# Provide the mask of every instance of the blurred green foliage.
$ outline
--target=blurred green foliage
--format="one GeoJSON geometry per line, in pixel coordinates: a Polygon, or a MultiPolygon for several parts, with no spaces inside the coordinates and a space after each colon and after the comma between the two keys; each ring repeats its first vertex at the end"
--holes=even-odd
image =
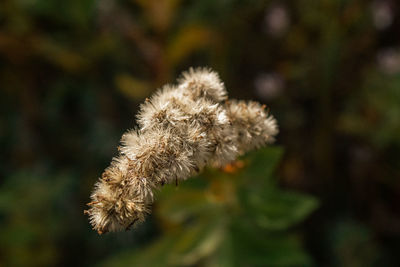
{"type": "Polygon", "coordinates": [[[141,264],[152,265],[277,266],[309,265],[324,266],[399,266],[400,234],[400,158],[399,154],[400,76],[400,8],[395,0],[323,0],[317,1],[215,0],[1,0],[0,8],[0,266],[76,266],[141,264]],[[143,225],[129,232],[108,234],[100,237],[92,230],[83,212],[96,179],[115,154],[120,136],[126,129],[134,127],[134,116],[140,103],[162,84],[173,81],[181,71],[189,67],[207,65],[219,72],[232,98],[254,99],[268,104],[278,120],[281,132],[277,140],[285,153],[274,146],[243,157],[244,169],[210,170],[175,187],[169,186],[160,191],[153,213],[143,225]]]}
{"type": "Polygon", "coordinates": [[[233,170],[238,167],[231,167],[230,173],[214,170],[210,170],[199,176],[183,183],[177,189],[172,185],[166,186],[157,197],[156,212],[157,221],[162,222],[163,235],[147,247],[138,251],[128,251],[115,255],[104,266],[217,266],[263,266],[267,265],[280,266],[303,266],[311,264],[311,260],[301,247],[300,239],[294,233],[286,231],[291,227],[302,220],[317,207],[317,201],[310,196],[278,190],[276,182],[272,177],[272,172],[280,158],[282,153],[281,149],[276,148],[257,151],[245,158],[245,168],[233,170]]]}

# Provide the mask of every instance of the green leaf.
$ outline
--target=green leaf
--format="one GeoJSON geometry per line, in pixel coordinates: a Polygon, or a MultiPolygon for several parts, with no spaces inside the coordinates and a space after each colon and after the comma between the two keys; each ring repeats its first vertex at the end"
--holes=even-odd
{"type": "Polygon", "coordinates": [[[303,220],[313,211],[318,207],[318,202],[314,197],[303,194],[292,192],[272,190],[267,190],[259,194],[254,193],[248,195],[245,204],[248,209],[249,216],[252,217],[258,226],[271,230],[283,230],[303,220]]]}
{"type": "Polygon", "coordinates": [[[272,182],[272,175],[282,157],[283,153],[283,149],[280,147],[270,147],[266,148],[260,149],[247,154],[244,158],[244,160],[249,162],[248,165],[242,174],[243,179],[252,182],[246,183],[251,185],[259,188],[259,184],[267,181],[272,182]]]}
{"type": "Polygon", "coordinates": [[[158,199],[157,206],[158,215],[171,222],[180,223],[184,222],[185,220],[194,216],[203,214],[218,207],[209,202],[206,196],[204,191],[189,189],[182,190],[170,188],[171,189],[163,193],[162,196],[158,199]],[[174,190],[180,192],[170,192],[170,190],[174,190]]]}
{"type": "Polygon", "coordinates": [[[270,232],[263,231],[262,229],[241,222],[234,225],[233,231],[234,257],[237,266],[311,266],[311,260],[301,247],[301,243],[297,237],[298,236],[278,233],[273,234],[270,232]]]}
{"type": "Polygon", "coordinates": [[[204,258],[210,255],[219,249],[219,245],[224,238],[225,233],[224,228],[225,224],[224,219],[221,214],[215,214],[215,216],[207,216],[194,222],[193,224],[188,225],[182,233],[176,244],[171,252],[170,262],[174,265],[192,265],[204,258]]]}
{"type": "Polygon", "coordinates": [[[170,248],[172,244],[176,243],[178,236],[175,232],[164,235],[157,241],[153,243],[149,246],[141,250],[137,251],[128,250],[122,253],[118,253],[101,264],[99,265],[104,267],[135,266],[156,266],[154,267],[163,266],[167,266],[167,260],[170,248]]]}
{"type": "Polygon", "coordinates": [[[191,265],[208,256],[216,250],[224,236],[224,221],[221,217],[213,216],[202,219],[186,225],[183,229],[177,229],[162,236],[161,238],[142,250],[138,251],[126,251],[115,256],[106,261],[102,266],[183,266],[191,265]]]}
{"type": "Polygon", "coordinates": [[[206,261],[205,266],[214,267],[229,267],[234,266],[235,259],[234,261],[233,244],[232,235],[226,231],[224,238],[221,242],[218,249],[215,252],[210,258],[206,261]]]}

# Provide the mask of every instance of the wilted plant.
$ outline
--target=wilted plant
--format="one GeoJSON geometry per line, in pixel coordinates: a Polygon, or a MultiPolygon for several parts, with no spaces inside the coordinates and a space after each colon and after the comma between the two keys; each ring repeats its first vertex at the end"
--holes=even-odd
{"type": "Polygon", "coordinates": [[[176,183],[180,180],[184,180],[200,171],[207,165],[215,167],[221,167],[233,161],[241,154],[274,141],[274,137],[278,132],[276,120],[257,102],[247,101],[228,100],[224,85],[215,72],[205,68],[192,69],[183,73],[177,85],[166,85],[143,104],[137,117],[139,128],[129,131],[122,136],[119,156],[114,158],[97,183],[91,196],[90,209],[85,211],[89,216],[94,229],[101,233],[128,229],[133,225],[144,220],[154,200],[153,191],[166,183],[176,183]]]}

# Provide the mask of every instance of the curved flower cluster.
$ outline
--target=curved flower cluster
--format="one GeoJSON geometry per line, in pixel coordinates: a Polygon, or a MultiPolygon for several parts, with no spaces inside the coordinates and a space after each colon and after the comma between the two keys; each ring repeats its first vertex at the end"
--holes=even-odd
{"type": "Polygon", "coordinates": [[[265,107],[256,102],[246,101],[227,100],[227,93],[223,84],[216,73],[208,69],[192,69],[183,73],[177,85],[166,85],[150,99],[146,99],[145,103],[141,105],[137,120],[139,125],[138,129],[129,131],[122,136],[118,157],[114,158],[97,183],[91,196],[90,209],[84,212],[89,215],[91,224],[100,234],[110,231],[117,231],[128,229],[134,224],[144,221],[154,200],[153,191],[166,183],[177,183],[197,173],[208,164],[218,168],[231,162],[239,155],[274,141],[274,137],[278,132],[276,120],[265,111],[265,107]]]}

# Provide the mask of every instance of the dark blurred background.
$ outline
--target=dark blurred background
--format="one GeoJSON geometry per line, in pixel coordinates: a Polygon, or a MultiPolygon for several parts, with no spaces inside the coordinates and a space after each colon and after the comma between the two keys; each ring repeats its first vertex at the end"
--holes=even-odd
{"type": "MultiPolygon", "coordinates": [[[[313,1],[211,0],[0,0],[0,266],[156,266],[173,265],[194,266],[400,266],[400,84],[400,9],[398,1],[326,0],[313,1]],[[172,82],[190,66],[209,66],[218,72],[225,83],[231,98],[252,99],[267,104],[279,122],[280,130],[276,145],[253,157],[258,164],[250,165],[244,173],[234,166],[222,171],[209,170],[194,182],[166,189],[148,220],[133,231],[97,236],[83,214],[94,183],[114,155],[122,132],[135,126],[135,115],[141,102],[163,84],[172,82]],[[214,192],[213,203],[233,203],[229,199],[241,199],[239,192],[246,183],[244,198],[259,204],[253,215],[266,214],[256,228],[250,227],[255,222],[223,205],[213,216],[240,225],[222,223],[210,233],[192,230],[193,222],[207,221],[209,209],[198,209],[192,220],[169,222],[175,211],[179,216],[194,211],[185,207],[197,193],[214,192]],[[277,196],[252,190],[251,185],[264,180],[264,167],[272,168],[277,196]],[[254,238],[234,239],[244,224],[260,238],[257,248],[252,249],[254,238]],[[181,234],[186,229],[185,238],[178,242],[171,232],[181,234]],[[178,254],[171,251],[177,241],[181,246],[178,254]],[[183,198],[171,204],[169,195],[183,198]],[[238,261],[233,259],[243,250],[246,254],[238,261]],[[280,219],[275,221],[267,214],[272,211],[280,219]],[[202,180],[211,181],[204,185],[195,184],[202,180]]],[[[206,200],[200,199],[196,207],[206,200]]]]}

